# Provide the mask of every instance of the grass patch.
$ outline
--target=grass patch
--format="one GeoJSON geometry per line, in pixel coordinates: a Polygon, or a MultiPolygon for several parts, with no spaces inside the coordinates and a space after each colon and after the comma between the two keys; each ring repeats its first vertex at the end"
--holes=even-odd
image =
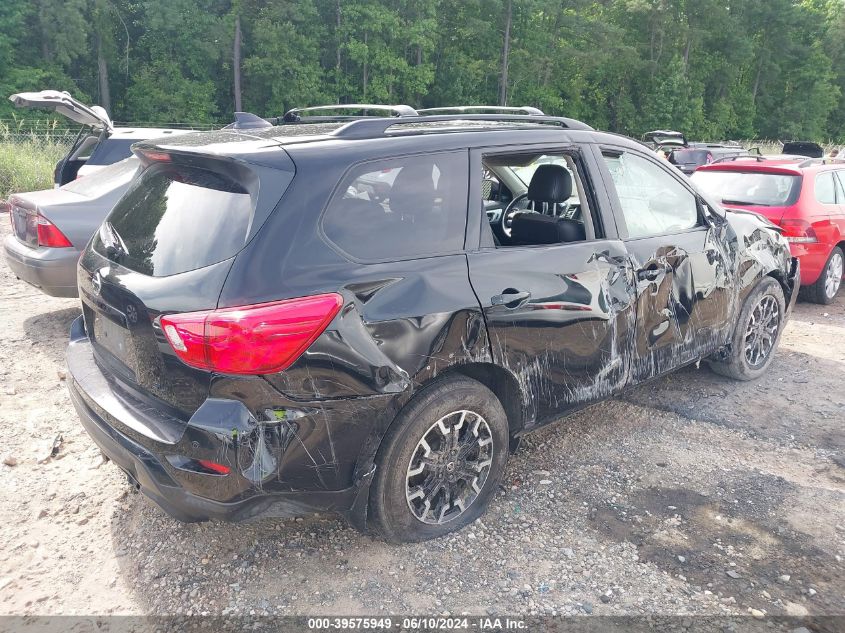
{"type": "Polygon", "coordinates": [[[67,145],[48,138],[32,138],[13,142],[5,141],[0,136],[0,199],[5,199],[10,193],[32,191],[52,188],[55,164],[67,153],[67,145]]]}

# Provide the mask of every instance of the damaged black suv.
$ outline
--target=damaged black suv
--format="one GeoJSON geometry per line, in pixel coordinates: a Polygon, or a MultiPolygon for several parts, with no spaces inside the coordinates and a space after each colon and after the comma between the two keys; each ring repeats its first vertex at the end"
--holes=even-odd
{"type": "Polygon", "coordinates": [[[483,513],[500,481],[507,458],[523,434],[628,387],[705,358],[717,372],[739,379],[755,379],[769,366],[799,286],[797,264],[775,226],[756,214],[727,212],[697,192],[681,174],[636,141],[598,131],[572,119],[513,113],[421,115],[404,106],[392,117],[335,118],[295,113],[287,124],[255,130],[201,133],[133,146],[145,167],[79,259],[78,279],[83,315],[73,323],[67,356],[72,399],[88,433],[136,486],[169,514],[182,521],[333,511],[391,541],[427,540],[465,525],[483,513]]]}

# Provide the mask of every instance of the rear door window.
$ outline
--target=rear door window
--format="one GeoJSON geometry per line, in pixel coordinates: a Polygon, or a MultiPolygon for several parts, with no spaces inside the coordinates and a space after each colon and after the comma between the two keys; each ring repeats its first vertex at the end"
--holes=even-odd
{"type": "Polygon", "coordinates": [[[352,259],[362,261],[381,261],[416,258],[456,252],[463,249],[466,224],[468,157],[467,152],[451,152],[429,155],[406,156],[365,163],[357,166],[345,175],[327,207],[322,220],[322,231],[327,239],[352,259]]]}
{"type": "Polygon", "coordinates": [[[836,194],[836,189],[833,172],[830,171],[817,174],[815,181],[815,192],[816,198],[819,203],[832,205],[837,203],[836,194]]]}
{"type": "Polygon", "coordinates": [[[227,173],[185,166],[156,165],[145,171],[117,204],[94,238],[94,249],[129,269],[146,275],[158,277],[171,275],[208,266],[233,256],[245,245],[251,224],[258,186],[255,178],[244,177],[236,179],[227,173]]]}

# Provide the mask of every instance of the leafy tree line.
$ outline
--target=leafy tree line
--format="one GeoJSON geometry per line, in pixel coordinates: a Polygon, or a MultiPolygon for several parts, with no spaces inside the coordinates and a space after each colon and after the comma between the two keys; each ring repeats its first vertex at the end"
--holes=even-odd
{"type": "MultiPolygon", "coordinates": [[[[290,107],[335,102],[407,103],[412,105],[487,104],[534,105],[549,113],[578,117],[599,128],[637,135],[649,129],[672,127],[701,138],[785,138],[845,140],[845,3],[841,0],[1,0],[0,5],[0,94],[48,88],[65,89],[84,102],[103,104],[115,120],[162,123],[227,123],[238,108],[266,116],[279,115],[290,107]]],[[[0,104],[0,118],[12,117],[13,108],[4,98],[0,104]]]]}

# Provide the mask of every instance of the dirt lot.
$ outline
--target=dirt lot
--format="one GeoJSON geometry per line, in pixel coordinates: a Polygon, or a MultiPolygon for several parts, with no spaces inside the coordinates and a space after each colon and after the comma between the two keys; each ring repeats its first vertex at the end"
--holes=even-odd
{"type": "Polygon", "coordinates": [[[170,614],[175,613],[302,614],[459,613],[480,614],[748,614],[751,609],[768,614],[845,614],[845,318],[845,296],[829,308],[799,303],[771,372],[758,382],[739,384],[693,367],[583,412],[527,438],[508,466],[505,484],[484,519],[456,535],[425,544],[392,547],[359,534],[329,516],[286,521],[267,519],[248,524],[178,524],[131,491],[115,466],[105,463],[78,423],[63,383],[63,353],[69,324],[78,314],[77,301],[49,299],[15,279],[0,265],[0,452],[7,464],[0,467],[0,614],[170,614]],[[55,457],[47,457],[58,434],[64,438],[55,457]]]}

